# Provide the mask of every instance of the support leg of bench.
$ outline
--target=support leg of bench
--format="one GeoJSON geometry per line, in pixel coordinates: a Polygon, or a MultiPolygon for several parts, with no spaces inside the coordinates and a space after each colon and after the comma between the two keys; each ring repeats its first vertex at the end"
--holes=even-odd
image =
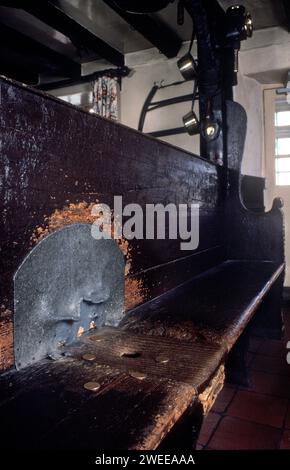
{"type": "Polygon", "coordinates": [[[283,332],[282,306],[283,290],[283,277],[281,276],[275,283],[272,288],[263,301],[253,320],[251,329],[253,334],[260,337],[270,339],[281,339],[283,332]]]}
{"type": "Polygon", "coordinates": [[[197,401],[197,402],[193,404],[191,410],[188,410],[186,413],[179,421],[169,433],[159,446],[157,450],[162,452],[169,451],[171,452],[175,450],[189,452],[195,450],[203,421],[204,417],[204,410],[202,404],[197,401]]]}
{"type": "Polygon", "coordinates": [[[237,341],[231,350],[227,358],[225,371],[226,375],[226,381],[234,384],[244,386],[248,386],[249,382],[247,362],[247,354],[249,347],[249,340],[250,336],[248,327],[246,328],[237,341]]]}

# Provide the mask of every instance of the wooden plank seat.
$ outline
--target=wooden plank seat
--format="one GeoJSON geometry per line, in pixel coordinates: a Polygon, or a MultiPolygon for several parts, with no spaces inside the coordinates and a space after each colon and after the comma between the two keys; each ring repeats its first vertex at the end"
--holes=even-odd
{"type": "Polygon", "coordinates": [[[242,333],[260,304],[283,272],[284,266],[268,262],[250,262],[228,261],[154,300],[143,305],[132,312],[120,328],[103,328],[84,335],[73,345],[63,348],[62,356],[55,361],[47,359],[18,372],[8,372],[0,377],[0,399],[1,445],[5,448],[109,449],[157,449],[164,444],[176,427],[186,422],[183,432],[183,446],[193,446],[195,437],[189,430],[194,424],[198,433],[204,411],[211,406],[224,381],[223,372],[227,354],[242,333]],[[99,383],[99,390],[88,390],[83,386],[89,382],[99,383]]]}
{"type": "Polygon", "coordinates": [[[146,304],[142,305],[126,318],[122,328],[141,334],[147,334],[193,341],[201,338],[223,345],[226,350],[230,350],[268,292],[279,277],[283,273],[284,265],[277,265],[271,262],[251,261],[233,261],[223,262],[216,267],[203,273],[185,284],[146,304]]]}

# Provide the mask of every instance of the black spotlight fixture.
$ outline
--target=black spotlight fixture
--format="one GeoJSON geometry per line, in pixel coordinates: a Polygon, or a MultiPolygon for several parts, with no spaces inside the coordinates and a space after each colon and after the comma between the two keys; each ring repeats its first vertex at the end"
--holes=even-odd
{"type": "Polygon", "coordinates": [[[196,80],[197,78],[197,63],[193,57],[191,53],[191,51],[193,44],[195,36],[195,31],[193,30],[188,52],[182,57],[177,61],[177,65],[181,74],[185,80],[196,80]]]}
{"type": "Polygon", "coordinates": [[[190,112],[189,112],[182,118],[183,122],[183,124],[188,134],[192,136],[200,133],[200,123],[198,118],[195,112],[194,111],[194,106],[197,95],[198,87],[197,81],[195,79],[192,100],[192,106],[190,112]]]}
{"type": "Polygon", "coordinates": [[[197,75],[197,67],[196,62],[192,56],[190,52],[188,52],[188,53],[178,60],[177,64],[180,72],[185,80],[191,80],[196,79],[197,75]]]}
{"type": "Polygon", "coordinates": [[[233,5],[227,9],[226,14],[227,31],[226,36],[227,41],[229,46],[233,48],[234,52],[234,73],[237,74],[239,67],[239,60],[238,56],[241,45],[241,41],[245,40],[253,35],[253,21],[250,13],[246,11],[245,7],[242,5],[233,5]]]}
{"type": "Polygon", "coordinates": [[[227,9],[226,15],[228,28],[227,33],[227,37],[233,39],[231,40],[236,40],[240,41],[244,40],[253,35],[253,21],[250,13],[246,11],[245,7],[242,5],[233,5],[227,9]]]}
{"type": "Polygon", "coordinates": [[[220,127],[217,121],[214,119],[210,117],[206,117],[203,127],[203,137],[204,137],[206,141],[210,141],[215,140],[218,136],[220,131],[220,127]]]}
{"type": "Polygon", "coordinates": [[[167,7],[171,3],[176,0],[118,0],[114,0],[115,5],[119,8],[129,13],[140,14],[147,14],[156,12],[161,10],[167,7]]]}
{"type": "Polygon", "coordinates": [[[211,100],[208,100],[206,116],[202,125],[202,135],[207,142],[213,141],[214,140],[219,136],[220,130],[220,125],[216,118],[214,116],[212,109],[212,104],[211,100]]]}
{"type": "Polygon", "coordinates": [[[200,131],[200,126],[199,121],[194,111],[192,109],[190,112],[185,115],[182,119],[183,119],[183,123],[185,128],[189,135],[195,135],[199,133],[200,131]]]}

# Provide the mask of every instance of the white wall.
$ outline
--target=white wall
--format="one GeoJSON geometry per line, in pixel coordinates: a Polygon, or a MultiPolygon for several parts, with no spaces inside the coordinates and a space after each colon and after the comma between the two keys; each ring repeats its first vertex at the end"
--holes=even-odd
{"type": "MultiPolygon", "coordinates": [[[[248,116],[248,127],[242,169],[244,174],[259,176],[263,175],[264,161],[264,145],[263,90],[264,84],[280,82],[290,67],[290,35],[280,27],[254,32],[253,38],[243,42],[240,54],[240,69],[238,86],[234,88],[234,99],[244,106],[248,116]]],[[[182,79],[176,65],[176,59],[168,60],[155,49],[148,50],[126,55],[126,64],[134,70],[134,74],[130,77],[123,80],[121,97],[121,122],[133,128],[137,128],[141,110],[146,97],[155,82],[160,83],[163,79],[165,84],[182,79]]],[[[165,128],[182,126],[182,117],[189,109],[190,103],[165,108],[147,115],[145,132],[165,128]]],[[[199,138],[183,134],[164,138],[165,140],[194,153],[199,153],[199,138]]],[[[160,91],[155,98],[159,99],[191,92],[191,82],[183,86],[160,91]]],[[[186,52],[188,45],[184,45],[178,56],[180,57],[186,52]]]]}
{"type": "Polygon", "coordinates": [[[263,93],[265,86],[285,81],[287,72],[290,68],[290,36],[288,32],[279,27],[276,27],[254,32],[253,37],[243,42],[240,54],[240,64],[239,83],[234,92],[236,101],[243,105],[247,112],[248,120],[248,125],[244,156],[242,168],[243,173],[259,176],[266,176],[264,172],[265,162],[264,116],[263,93]]]}
{"type": "Polygon", "coordinates": [[[248,175],[261,176],[263,168],[264,148],[264,130],[263,107],[263,90],[262,85],[255,80],[247,77],[240,73],[239,72],[238,81],[238,86],[235,87],[234,92],[234,99],[244,107],[247,113],[247,131],[242,166],[242,173],[248,175]]]}
{"type": "MultiPolygon", "coordinates": [[[[140,114],[147,95],[155,82],[160,83],[162,80],[166,84],[182,79],[176,64],[177,59],[168,60],[155,49],[151,49],[126,55],[126,64],[134,71],[132,75],[122,81],[121,104],[121,122],[133,128],[137,128],[140,114]]],[[[254,79],[244,76],[241,69],[238,86],[234,90],[235,99],[244,106],[248,115],[248,129],[242,170],[244,174],[249,174],[258,176],[262,174],[263,148],[263,114],[262,85],[254,79]]],[[[182,126],[182,116],[190,110],[190,102],[159,109],[147,115],[144,132],[182,126]]],[[[199,136],[192,137],[184,134],[162,138],[164,140],[199,155],[199,136]]],[[[157,100],[190,93],[192,92],[192,81],[180,86],[158,91],[155,98],[157,100]]],[[[178,56],[180,57],[187,51],[188,45],[184,45],[178,56]]]]}
{"type": "MultiPolygon", "coordinates": [[[[123,79],[122,83],[121,100],[121,123],[137,129],[140,115],[146,97],[155,82],[159,83],[163,81],[165,85],[176,81],[183,80],[181,75],[177,67],[177,58],[169,60],[158,52],[155,48],[126,55],[126,64],[135,71],[130,77],[123,79]]],[[[163,129],[174,128],[183,126],[182,119],[183,115],[190,111],[191,106],[190,102],[165,107],[147,114],[145,123],[144,132],[156,131],[163,129]]],[[[187,134],[182,134],[164,138],[162,139],[191,152],[199,154],[199,136],[192,137],[187,134]]],[[[192,93],[193,83],[188,81],[186,84],[161,90],[156,94],[154,100],[160,100],[176,96],[192,93]]],[[[179,55],[180,58],[187,51],[188,45],[184,45],[179,55]]]]}

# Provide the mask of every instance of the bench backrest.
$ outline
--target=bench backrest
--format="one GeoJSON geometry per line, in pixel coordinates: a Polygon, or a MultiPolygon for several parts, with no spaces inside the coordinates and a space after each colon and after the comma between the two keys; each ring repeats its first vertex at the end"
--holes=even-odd
{"type": "Polygon", "coordinates": [[[1,222],[0,239],[1,247],[0,270],[1,283],[0,352],[0,370],[9,367],[12,362],[11,335],[13,308],[13,275],[24,258],[40,239],[52,231],[72,223],[92,221],[91,211],[92,203],[101,202],[113,207],[113,196],[122,195],[124,204],[139,203],[144,209],[146,204],[184,204],[197,203],[200,207],[200,240],[198,248],[193,251],[181,251],[180,240],[132,240],[127,248],[128,266],[126,280],[126,304],[128,310],[178,285],[193,276],[221,262],[224,258],[223,213],[223,190],[224,172],[221,167],[123,126],[85,112],[65,103],[8,80],[0,79],[1,101],[0,125],[1,145],[1,222]]]}

